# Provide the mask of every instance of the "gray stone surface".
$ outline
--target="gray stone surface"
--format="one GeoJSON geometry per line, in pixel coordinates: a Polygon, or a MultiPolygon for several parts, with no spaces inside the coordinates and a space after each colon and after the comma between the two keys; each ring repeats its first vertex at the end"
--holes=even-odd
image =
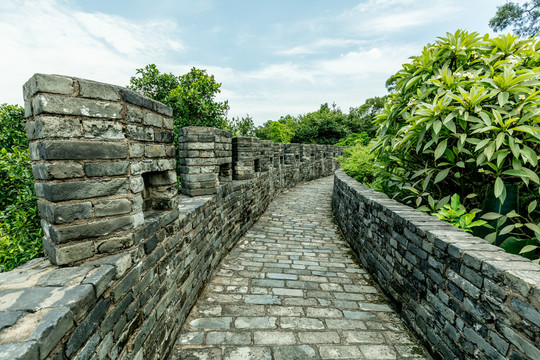
{"type": "Polygon", "coordinates": [[[386,303],[385,297],[377,290],[367,272],[356,263],[332,219],[330,207],[331,178],[324,178],[297,187],[279,196],[224,260],[192,310],[175,345],[172,358],[187,359],[196,352],[209,358],[256,359],[378,359],[426,359],[430,356],[408,333],[400,319],[386,303]],[[404,345],[416,346],[417,352],[405,353],[404,345]],[[223,353],[213,353],[217,344],[223,349],[223,353]]]}

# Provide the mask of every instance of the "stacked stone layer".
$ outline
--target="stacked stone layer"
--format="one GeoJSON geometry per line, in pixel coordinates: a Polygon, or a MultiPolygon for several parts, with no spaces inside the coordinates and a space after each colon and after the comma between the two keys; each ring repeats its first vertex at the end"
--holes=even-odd
{"type": "Polygon", "coordinates": [[[522,257],[506,253],[501,249],[433,217],[401,204],[365,187],[338,169],[335,175],[333,201],[333,212],[340,227],[350,244],[370,273],[401,309],[401,314],[418,336],[430,346],[433,352],[446,359],[540,359],[540,266],[522,257]]]}

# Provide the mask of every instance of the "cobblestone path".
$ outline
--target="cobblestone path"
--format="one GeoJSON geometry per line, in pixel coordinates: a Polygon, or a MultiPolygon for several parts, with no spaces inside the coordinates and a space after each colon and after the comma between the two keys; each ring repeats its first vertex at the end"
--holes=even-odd
{"type": "Polygon", "coordinates": [[[191,312],[172,353],[171,359],[262,359],[266,360],[323,359],[427,359],[426,352],[407,331],[399,318],[387,304],[365,270],[356,264],[347,244],[341,237],[337,226],[333,223],[330,202],[333,178],[329,177],[304,184],[283,193],[267,208],[266,212],[224,260],[191,312]]]}

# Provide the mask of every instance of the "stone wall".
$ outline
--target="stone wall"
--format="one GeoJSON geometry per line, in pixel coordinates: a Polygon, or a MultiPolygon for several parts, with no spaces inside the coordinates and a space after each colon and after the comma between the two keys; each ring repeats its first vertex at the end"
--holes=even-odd
{"type": "Polygon", "coordinates": [[[334,157],[342,152],[341,148],[333,147],[322,155],[316,145],[283,145],[250,138],[231,138],[230,134],[218,129],[194,127],[183,128],[180,134],[180,177],[182,194],[178,195],[172,114],[170,108],[123,88],[71,77],[36,74],[24,86],[25,107],[39,210],[45,235],[43,241],[47,259],[36,259],[10,272],[0,274],[0,359],[145,359],[166,358],[186,317],[202,288],[222,259],[280,192],[300,182],[332,174],[336,167],[334,157]]]}
{"type": "Polygon", "coordinates": [[[431,349],[434,354],[446,359],[540,359],[540,266],[522,257],[510,254],[444,222],[387,198],[383,195],[365,187],[338,169],[335,175],[334,190],[332,204],[335,217],[351,246],[383,290],[391,297],[405,320],[414,331],[431,349]]]}

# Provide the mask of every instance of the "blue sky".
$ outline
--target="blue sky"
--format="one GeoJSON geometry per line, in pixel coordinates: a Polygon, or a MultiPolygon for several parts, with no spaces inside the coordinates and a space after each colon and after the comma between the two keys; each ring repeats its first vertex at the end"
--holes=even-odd
{"type": "Polygon", "coordinates": [[[287,0],[200,0],[196,1],[178,0],[115,0],[0,0],[0,7],[0,82],[0,103],[22,103],[22,84],[36,72],[70,75],[120,85],[127,85],[137,69],[154,62],[162,72],[185,73],[193,66],[206,69],[223,85],[219,100],[228,99],[230,106],[229,117],[250,114],[257,124],[288,114],[296,115],[316,110],[324,102],[335,103],[344,110],[361,105],[367,98],[386,94],[385,81],[411,56],[418,54],[426,43],[435,41],[438,36],[460,29],[492,34],[487,23],[504,0],[287,0]]]}

